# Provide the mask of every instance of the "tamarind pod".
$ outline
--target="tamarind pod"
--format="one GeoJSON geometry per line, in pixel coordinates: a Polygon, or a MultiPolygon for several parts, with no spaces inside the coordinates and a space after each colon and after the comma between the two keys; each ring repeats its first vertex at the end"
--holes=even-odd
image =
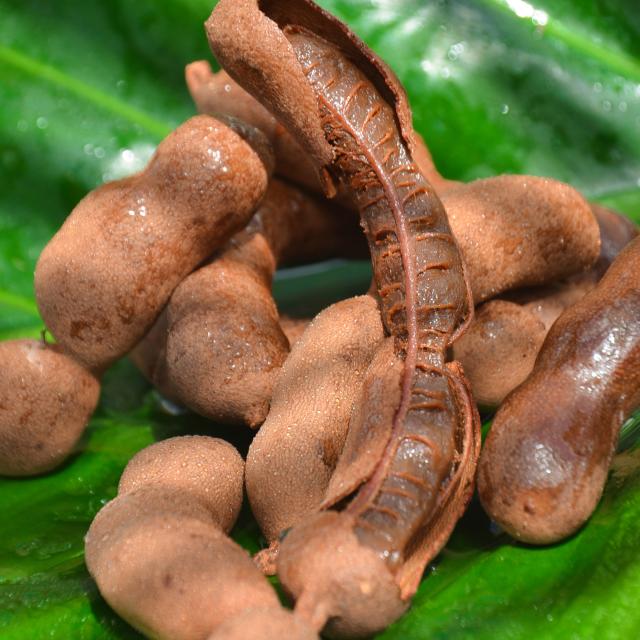
{"type": "Polygon", "coordinates": [[[512,302],[497,299],[486,302],[477,308],[474,320],[469,329],[453,346],[454,359],[462,364],[473,393],[474,399],[481,407],[498,407],[507,394],[523,382],[532,371],[534,363],[547,331],[542,321],[531,310],[512,302]]]}
{"type": "Polygon", "coordinates": [[[301,338],[294,346],[283,366],[277,379],[268,416],[251,444],[246,461],[246,489],[253,513],[268,542],[274,542],[283,531],[300,522],[320,507],[345,440],[352,407],[358,396],[363,377],[373,355],[384,334],[377,303],[371,296],[360,296],[333,304],[315,317],[301,338]]]}
{"type": "Polygon", "coordinates": [[[200,436],[175,437],[154,444],[139,452],[129,463],[119,483],[119,496],[98,513],[86,537],[86,563],[103,596],[116,611],[136,628],[154,638],[177,640],[203,639],[213,632],[216,638],[233,638],[224,628],[242,628],[246,618],[261,624],[266,631],[275,626],[290,631],[284,637],[303,640],[317,637],[304,623],[282,612],[275,593],[253,564],[247,553],[223,534],[233,526],[242,502],[243,460],[234,448],[222,440],[200,436]]]}
{"type": "Polygon", "coordinates": [[[355,237],[355,230],[340,222],[333,208],[280,181],[274,180],[269,186],[266,197],[247,229],[235,236],[224,250],[209,264],[189,276],[176,288],[168,307],[168,332],[165,367],[172,388],[181,402],[203,415],[215,420],[257,427],[266,418],[276,376],[289,351],[289,344],[280,326],[277,309],[271,293],[272,280],[277,264],[282,261],[291,262],[330,256],[343,248],[348,239],[355,237]]]}
{"type": "Polygon", "coordinates": [[[271,293],[273,274],[278,263],[291,264],[362,252],[364,243],[355,220],[341,212],[339,208],[323,202],[280,180],[274,179],[270,184],[264,199],[247,228],[234,236],[209,264],[187,277],[174,294],[171,304],[171,365],[166,356],[169,327],[168,313],[163,312],[152,329],[132,352],[132,359],[152,383],[166,396],[214,419],[257,426],[264,420],[276,375],[289,350],[289,345],[279,325],[277,311],[271,293]],[[194,379],[200,380],[202,387],[194,386],[194,379]],[[240,290],[245,293],[237,305],[240,290]]]}
{"type": "Polygon", "coordinates": [[[476,304],[510,289],[541,284],[559,279],[591,267],[597,260],[600,248],[598,225],[589,205],[578,192],[566,184],[547,178],[505,175],[477,181],[448,190],[441,196],[452,228],[464,257],[476,304]]]}
{"type": "Polygon", "coordinates": [[[277,121],[272,114],[240,86],[223,70],[213,73],[208,61],[196,61],[186,66],[185,75],[187,86],[199,113],[214,115],[227,114],[234,116],[262,130],[272,145],[276,163],[276,172],[296,183],[317,191],[321,190],[315,169],[298,143],[277,121]]]}
{"type": "Polygon", "coordinates": [[[593,291],[576,304],[565,310],[552,327],[544,342],[532,373],[522,385],[509,395],[496,415],[481,457],[478,476],[480,499],[488,514],[516,538],[536,544],[551,543],[570,535],[587,520],[600,498],[621,425],[632,409],[640,403],[640,240],[636,238],[622,251],[593,291]]]}
{"type": "Polygon", "coordinates": [[[395,351],[404,361],[398,382],[402,392],[387,422],[392,425],[389,440],[377,461],[375,469],[345,509],[354,518],[356,535],[367,545],[377,550],[395,568],[402,565],[410,541],[424,527],[436,502],[441,486],[454,468],[456,427],[464,418],[458,411],[444,367],[445,349],[466,322],[463,315],[471,313],[460,257],[440,201],[411,159],[397,129],[392,110],[360,72],[326,42],[295,26],[284,30],[318,97],[323,125],[337,155],[333,167],[352,188],[369,242],[385,328],[394,338],[395,351]],[[419,478],[419,483],[396,491],[399,475],[419,478]]]}
{"type": "Polygon", "coordinates": [[[33,475],[46,472],[60,465],[73,451],[96,407],[100,392],[100,383],[94,376],[62,351],[57,345],[50,345],[42,341],[21,339],[0,343],[0,475],[15,476],[33,475]]]}
{"type": "Polygon", "coordinates": [[[134,176],[104,185],[87,195],[77,206],[41,254],[35,273],[35,289],[39,309],[49,329],[67,352],[91,369],[102,369],[129,351],[147,332],[179,282],[236,231],[245,226],[268,186],[267,169],[257,152],[236,132],[210,116],[198,116],[184,123],[161,143],[146,170],[134,176]]]}
{"type": "MultiPolygon", "coordinates": [[[[405,598],[417,587],[413,568],[408,579],[400,575],[410,537],[420,538],[418,561],[427,562],[430,543],[423,535],[443,484],[461,475],[455,461],[462,460],[473,469],[476,459],[456,450],[458,429],[469,423],[476,432],[477,419],[465,390],[465,402],[454,402],[454,388],[445,370],[445,349],[468,325],[473,307],[460,256],[442,205],[412,159],[411,116],[403,90],[387,68],[343,25],[310,2],[263,3],[247,0],[236,3],[221,0],[207,25],[211,47],[230,74],[265,103],[301,140],[314,159],[330,195],[335,189],[335,179],[351,187],[369,242],[385,328],[394,336],[396,355],[403,360],[400,401],[393,415],[390,439],[374,470],[345,509],[358,536],[392,564],[405,598]],[[418,468],[420,500],[408,491],[388,493],[385,483],[389,472],[414,464],[418,468]],[[266,39],[252,49],[235,38],[231,44],[228,29],[252,28],[252,41],[266,39]],[[422,455],[426,455],[430,463],[420,466],[422,455]],[[290,89],[282,82],[285,69],[290,89]],[[412,442],[405,452],[404,442],[412,442]]],[[[459,516],[467,501],[467,490],[454,494],[461,502],[449,506],[459,516]]]]}

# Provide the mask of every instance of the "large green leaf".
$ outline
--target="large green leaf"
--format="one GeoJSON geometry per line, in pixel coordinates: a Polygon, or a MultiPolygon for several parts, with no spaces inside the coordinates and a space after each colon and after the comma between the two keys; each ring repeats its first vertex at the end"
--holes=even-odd
{"type": "MultiPolygon", "coordinates": [[[[640,16],[633,1],[542,0],[533,5],[521,0],[426,1],[418,0],[326,0],[321,4],[344,19],[391,64],[407,87],[417,122],[445,175],[467,180],[504,171],[556,176],[640,220],[640,16]]],[[[184,63],[208,55],[202,25],[214,3],[203,0],[58,2],[0,0],[0,339],[37,335],[42,328],[33,299],[32,272],[39,252],[73,206],[92,187],[142,166],[162,136],[193,112],[182,78],[184,63]]],[[[640,615],[634,600],[640,586],[640,465],[636,452],[622,455],[595,517],[576,537],[548,549],[532,549],[495,534],[474,504],[422,585],[410,613],[381,636],[385,638],[604,638],[637,637],[640,615]]],[[[172,416],[126,360],[106,375],[100,407],[76,456],[55,473],[33,479],[0,481],[0,637],[8,640],[30,638],[138,638],[102,601],[82,564],[83,536],[96,510],[113,496],[120,472],[133,452],[159,438],[183,432],[216,432],[246,450],[250,435],[189,416],[172,416]]],[[[316,271],[289,271],[275,285],[281,306],[296,312],[313,312],[331,300],[365,288],[369,272],[365,265],[332,264],[316,271]]],[[[245,511],[234,535],[248,548],[256,550],[262,541],[249,513],[245,511]]],[[[633,424],[624,444],[635,443],[633,424]]]]}

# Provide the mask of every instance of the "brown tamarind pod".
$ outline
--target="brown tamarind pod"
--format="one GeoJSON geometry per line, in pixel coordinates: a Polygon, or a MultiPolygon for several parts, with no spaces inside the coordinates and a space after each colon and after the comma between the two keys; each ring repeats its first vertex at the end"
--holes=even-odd
{"type": "Polygon", "coordinates": [[[476,309],[474,320],[469,329],[453,346],[454,358],[461,363],[473,392],[474,399],[481,407],[497,407],[510,392],[525,380],[533,368],[535,360],[546,335],[546,329],[542,322],[534,313],[515,303],[502,300],[490,300],[476,309]]]}
{"type": "MultiPolygon", "coordinates": [[[[406,94],[388,68],[341,23],[309,1],[259,3],[255,0],[221,1],[207,23],[210,46],[230,75],[260,100],[294,133],[313,158],[330,196],[340,183],[349,190],[357,206],[369,244],[385,330],[393,337],[391,350],[398,363],[398,376],[390,384],[400,388],[397,401],[385,415],[387,443],[367,475],[361,475],[352,497],[340,515],[364,553],[352,555],[368,565],[370,556],[384,561],[403,600],[414,593],[425,564],[439,551],[470,497],[478,440],[478,419],[460,369],[446,365],[446,349],[466,327],[474,309],[456,242],[449,227],[443,206],[411,156],[415,144],[406,94]],[[237,33],[240,28],[251,30],[251,44],[237,33]]],[[[337,615],[329,599],[310,603],[303,591],[297,595],[304,611],[315,611],[311,622],[318,628],[337,615]]],[[[320,563],[322,574],[307,578],[307,593],[320,593],[313,585],[324,582],[360,588],[328,563],[320,563]]],[[[277,566],[285,588],[295,591],[279,568],[287,564],[283,548],[277,566]]],[[[374,417],[380,410],[374,401],[362,410],[374,417]]],[[[373,615],[368,616],[367,634],[379,629],[373,615]]],[[[378,387],[375,375],[369,384],[378,387]]],[[[373,568],[363,564],[365,574],[373,568]]]]}
{"type": "Polygon", "coordinates": [[[251,443],[246,462],[246,488],[252,511],[268,542],[274,542],[283,531],[302,521],[320,506],[344,444],[353,404],[359,395],[364,374],[384,334],[377,302],[370,296],[360,296],[333,304],[316,316],[288,356],[276,381],[268,417],[251,443]]]}
{"type": "Polygon", "coordinates": [[[579,193],[568,185],[548,178],[506,175],[477,181],[447,190],[442,197],[452,229],[464,257],[476,304],[513,288],[544,284],[586,269],[596,263],[600,248],[598,225],[589,205],[579,193]]]}
{"type": "Polygon", "coordinates": [[[168,325],[165,368],[170,384],[180,402],[211,419],[258,427],[266,417],[276,377],[289,351],[289,343],[280,325],[276,306],[271,293],[273,275],[278,264],[325,258],[347,250],[353,238],[360,239],[355,223],[350,227],[342,221],[334,208],[281,181],[272,180],[263,203],[247,228],[232,239],[222,252],[207,265],[187,277],[174,291],[168,307],[168,325]]]}
{"type": "MultiPolygon", "coordinates": [[[[162,142],[145,170],[129,178],[106,184],[87,195],[77,206],[41,254],[35,273],[36,299],[46,324],[63,348],[92,370],[104,368],[130,350],[150,328],[177,284],[235,232],[246,225],[267,187],[266,140],[254,129],[250,139],[263,140],[257,151],[234,130],[212,117],[199,115],[180,126],[162,142]]],[[[241,134],[247,134],[247,126],[237,126],[241,134]]]]}
{"type": "Polygon", "coordinates": [[[593,291],[563,313],[555,322],[545,340],[532,373],[522,385],[509,395],[496,415],[481,457],[478,478],[480,498],[488,514],[517,539],[538,544],[550,543],[562,539],[577,530],[589,517],[601,496],[621,424],[640,401],[640,241],[636,238],[622,251],[593,291]]]}
{"type": "MultiPolygon", "coordinates": [[[[207,638],[215,630],[217,638],[234,637],[218,631],[218,627],[258,610],[262,611],[267,625],[272,619],[277,624],[283,618],[276,593],[256,568],[248,554],[225,535],[235,520],[242,502],[243,460],[227,442],[207,437],[179,437],[157,443],[138,453],[129,463],[120,481],[118,497],[109,503],[98,513],[85,539],[87,565],[105,599],[130,624],[149,637],[171,640],[193,640],[207,638]]],[[[291,638],[314,638],[313,632],[296,620],[290,620],[291,638]]]]}
{"type": "Polygon", "coordinates": [[[100,385],[97,379],[74,360],[63,353],[58,346],[47,344],[43,341],[21,339],[0,343],[0,475],[15,476],[33,475],[46,472],[60,465],[73,451],[96,407],[100,392],[100,385]]]}
{"type": "Polygon", "coordinates": [[[318,634],[304,622],[301,618],[290,611],[280,607],[272,607],[268,608],[252,608],[223,622],[206,640],[319,640],[318,634]]]}

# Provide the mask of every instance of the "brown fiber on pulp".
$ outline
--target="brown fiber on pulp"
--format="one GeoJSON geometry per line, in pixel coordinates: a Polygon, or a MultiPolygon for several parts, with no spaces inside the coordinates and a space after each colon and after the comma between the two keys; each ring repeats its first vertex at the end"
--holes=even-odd
{"type": "Polygon", "coordinates": [[[228,533],[234,525],[242,505],[244,476],[244,461],[234,447],[221,439],[204,436],[181,436],[160,441],[141,450],[128,463],[120,479],[118,490],[120,495],[147,486],[168,487],[182,490],[200,501],[213,515],[213,519],[223,531],[228,533]]]}
{"type": "Polygon", "coordinates": [[[42,252],[36,268],[35,287],[39,308],[48,327],[63,347],[91,369],[102,369],[129,351],[148,331],[178,283],[235,232],[246,225],[267,187],[268,173],[259,156],[241,136],[217,120],[208,116],[198,116],[184,123],[162,142],[145,170],[134,176],[104,185],[86,196],[76,207],[58,232],[42,252]]]}
{"type": "Polygon", "coordinates": [[[537,544],[553,543],[572,534],[589,518],[601,495],[621,425],[630,412],[640,403],[640,239],[636,238],[619,255],[595,289],[561,315],[548,333],[530,377],[508,397],[496,415],[480,459],[478,482],[480,498],[489,515],[517,539],[537,544]]]}
{"type": "Polygon", "coordinates": [[[48,471],[60,465],[73,451],[96,407],[100,392],[100,385],[97,379],[55,345],[48,345],[41,341],[22,339],[0,343],[0,475],[17,476],[34,475],[48,471]]]}

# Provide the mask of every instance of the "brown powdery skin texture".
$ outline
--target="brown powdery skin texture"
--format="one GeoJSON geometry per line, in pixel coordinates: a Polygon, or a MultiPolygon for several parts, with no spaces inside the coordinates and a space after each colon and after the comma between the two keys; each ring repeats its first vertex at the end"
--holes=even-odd
{"type": "Polygon", "coordinates": [[[450,189],[441,196],[454,234],[464,257],[473,292],[474,302],[479,303],[512,288],[545,284],[591,267],[598,259],[600,245],[598,225],[589,205],[575,189],[563,183],[547,178],[505,175],[481,180],[450,189]]]}
{"type": "MultiPolygon", "coordinates": [[[[187,436],[161,441],[141,451],[130,461],[120,481],[118,497],[106,505],[95,518],[85,539],[86,564],[103,596],[114,610],[133,626],[147,636],[164,640],[204,640],[221,627],[215,638],[233,638],[234,618],[242,620],[256,610],[268,612],[265,617],[276,625],[283,618],[276,593],[257,569],[247,552],[224,535],[233,525],[242,503],[243,461],[231,445],[221,440],[200,436],[187,436]],[[225,632],[225,624],[230,624],[231,631],[225,632]]],[[[295,619],[289,621],[290,635],[283,636],[303,640],[316,637],[306,626],[295,619]]]]}
{"type": "Polygon", "coordinates": [[[209,636],[206,640],[319,640],[319,635],[294,613],[285,609],[272,607],[270,608],[252,608],[235,617],[230,618],[219,626],[213,634],[209,636]]]}
{"type": "Polygon", "coordinates": [[[538,544],[552,543],[573,533],[587,520],[600,498],[622,423],[640,401],[640,240],[636,238],[617,258],[594,290],[560,316],[548,334],[530,377],[506,399],[495,418],[481,457],[478,479],[480,498],[489,515],[517,539],[538,544]]]}
{"type": "Polygon", "coordinates": [[[0,343],[0,475],[17,476],[27,476],[46,472],[60,465],[73,451],[91,417],[99,399],[100,385],[97,379],[55,345],[48,345],[41,341],[23,339],[0,343]]]}
{"type": "Polygon", "coordinates": [[[481,305],[476,311],[474,320],[469,329],[454,345],[454,356],[462,365],[471,386],[475,400],[481,407],[498,407],[509,392],[522,383],[531,372],[537,355],[546,335],[545,325],[529,310],[511,302],[499,300],[492,300],[481,305]]]}
{"type": "MultiPolygon", "coordinates": [[[[396,401],[393,407],[377,392],[388,416],[381,440],[386,438],[381,457],[368,459],[368,476],[358,478],[356,493],[341,513],[333,514],[357,542],[361,552],[352,554],[352,565],[332,566],[327,555],[319,564],[320,573],[308,576],[305,587],[296,594],[301,611],[310,612],[316,629],[335,616],[330,585],[338,586],[349,571],[378,572],[385,565],[400,598],[409,598],[415,590],[425,565],[441,548],[470,497],[478,446],[477,416],[459,366],[445,363],[445,352],[470,319],[473,307],[460,256],[442,205],[411,155],[417,146],[405,93],[389,69],[341,23],[309,1],[221,0],[206,25],[211,47],[226,70],[247,90],[258,97],[301,142],[315,162],[328,195],[335,193],[340,183],[353,195],[370,247],[384,326],[393,338],[379,347],[396,359],[397,376],[383,383],[396,401]]],[[[400,609],[385,609],[387,615],[375,616],[375,600],[369,600],[369,613],[352,606],[353,619],[342,622],[370,635],[399,616],[400,609]]],[[[281,555],[277,567],[285,588],[295,591],[279,568],[289,561],[281,555]]],[[[367,426],[378,408],[374,406],[358,423],[367,426]]],[[[374,374],[368,384],[380,387],[374,374]]],[[[350,589],[359,589],[356,583],[346,581],[350,589]]],[[[429,161],[423,147],[421,161],[429,161]]],[[[354,591],[352,601],[362,597],[354,591]]]]}
{"type": "Polygon", "coordinates": [[[171,487],[189,492],[207,507],[222,530],[228,533],[235,522],[242,504],[244,472],[244,462],[235,448],[221,439],[204,436],[181,436],[167,439],[146,447],[135,455],[128,463],[120,479],[118,490],[120,495],[147,486],[171,487]]]}
{"type": "Polygon", "coordinates": [[[292,350],[279,375],[274,390],[269,415],[251,444],[246,463],[246,487],[252,510],[268,542],[274,542],[283,531],[300,522],[319,508],[345,442],[352,407],[358,396],[365,372],[384,334],[376,301],[370,296],[361,296],[339,302],[324,310],[315,318],[292,350]]]}
{"type": "MultiPolygon", "coordinates": [[[[106,184],[87,195],[76,207],[42,253],[36,267],[35,287],[38,306],[49,329],[67,352],[92,369],[102,369],[129,351],[148,331],[178,283],[235,232],[246,225],[267,188],[268,172],[259,154],[267,153],[261,141],[258,153],[236,132],[211,116],[197,116],[179,127],[161,143],[145,171],[129,178],[106,184]]],[[[250,137],[264,141],[264,137],[254,130],[250,137]]],[[[244,134],[247,127],[237,127],[244,134]]]]}
{"type": "Polygon", "coordinates": [[[149,334],[134,350],[134,359],[157,388],[167,396],[214,420],[257,427],[266,417],[275,379],[289,351],[289,343],[281,327],[271,291],[274,272],[278,264],[292,264],[348,254],[364,244],[355,222],[346,223],[340,209],[323,202],[280,180],[273,180],[261,205],[246,229],[235,235],[209,263],[186,278],[174,291],[166,313],[162,314],[149,334]]]}

